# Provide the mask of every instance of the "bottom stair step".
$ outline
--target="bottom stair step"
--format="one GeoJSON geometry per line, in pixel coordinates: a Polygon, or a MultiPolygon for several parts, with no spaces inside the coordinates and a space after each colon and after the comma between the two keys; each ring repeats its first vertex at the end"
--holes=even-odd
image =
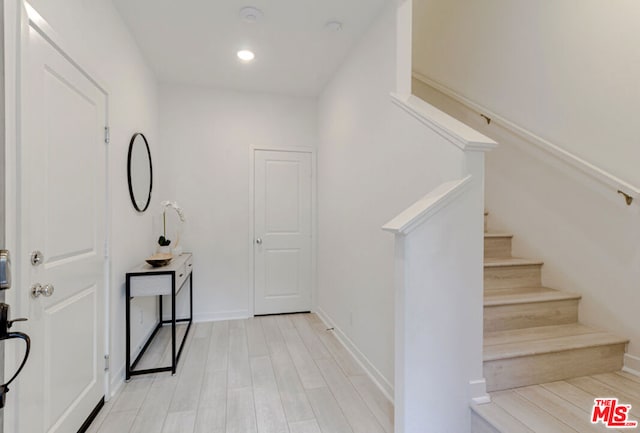
{"type": "Polygon", "coordinates": [[[628,340],[609,333],[600,331],[580,324],[574,324],[491,332],[485,333],[484,360],[484,374],[489,392],[601,373],[616,371],[622,367],[623,357],[628,340]]]}
{"type": "Polygon", "coordinates": [[[609,397],[618,398],[621,404],[632,404],[631,413],[628,421],[637,421],[640,414],[640,406],[638,400],[640,393],[640,377],[620,372],[581,377],[566,381],[561,381],[491,393],[491,403],[480,405],[472,405],[471,433],[592,433],[630,430],[607,429],[602,423],[591,424],[591,413],[595,398],[609,397]]]}

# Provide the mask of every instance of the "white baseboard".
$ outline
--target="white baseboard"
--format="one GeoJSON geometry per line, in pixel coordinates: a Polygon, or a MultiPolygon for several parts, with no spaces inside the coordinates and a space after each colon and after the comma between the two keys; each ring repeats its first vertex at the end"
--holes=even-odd
{"type": "MultiPolygon", "coordinates": [[[[196,323],[209,322],[229,320],[235,320],[246,319],[250,317],[249,310],[233,310],[231,311],[210,312],[200,313],[194,313],[193,320],[196,323]]],[[[171,316],[164,315],[163,320],[171,320],[171,316]]],[[[178,318],[182,318],[180,315],[178,318]]]]}
{"type": "Polygon", "coordinates": [[[622,370],[626,372],[640,377],[640,357],[633,356],[628,353],[624,355],[624,365],[622,370]]]}
{"type": "Polygon", "coordinates": [[[225,311],[205,313],[200,313],[194,314],[193,320],[198,323],[203,322],[207,322],[229,320],[233,320],[246,319],[251,317],[248,310],[234,310],[230,311],[225,311]]]}
{"type": "Polygon", "coordinates": [[[334,322],[327,313],[320,308],[313,310],[328,328],[333,328],[336,338],[354,358],[390,402],[394,403],[394,390],[392,385],[351,340],[334,322]]]}

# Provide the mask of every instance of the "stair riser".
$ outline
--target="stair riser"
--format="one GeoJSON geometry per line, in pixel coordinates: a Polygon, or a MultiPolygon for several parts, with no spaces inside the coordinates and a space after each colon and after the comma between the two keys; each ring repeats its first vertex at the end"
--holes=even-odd
{"type": "Polygon", "coordinates": [[[511,257],[512,241],[512,237],[486,237],[484,240],[484,258],[504,258],[511,257]]]}
{"type": "Polygon", "coordinates": [[[535,302],[523,304],[518,304],[494,306],[484,306],[484,332],[520,329],[534,327],[576,323],[578,319],[578,299],[566,300],[543,302],[535,302]]]}
{"type": "Polygon", "coordinates": [[[617,371],[622,368],[625,344],[621,343],[588,348],[576,349],[559,352],[513,358],[484,362],[484,376],[487,382],[487,388],[489,392],[514,388],[590,375],[617,371]]]}
{"type": "Polygon", "coordinates": [[[521,287],[536,287],[541,285],[541,265],[524,265],[520,266],[507,266],[484,268],[484,286],[485,290],[490,289],[516,288],[521,287]]]}

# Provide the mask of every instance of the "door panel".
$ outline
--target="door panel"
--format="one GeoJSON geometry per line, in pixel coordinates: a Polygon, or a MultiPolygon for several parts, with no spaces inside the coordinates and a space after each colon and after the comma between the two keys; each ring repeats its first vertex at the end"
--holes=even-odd
{"type": "Polygon", "coordinates": [[[254,216],[256,241],[254,245],[254,260],[255,314],[271,314],[302,311],[309,311],[311,307],[311,219],[312,176],[311,154],[306,152],[256,151],[254,161],[254,216]]]}
{"type": "Polygon", "coordinates": [[[106,94],[55,46],[30,25],[25,51],[22,81],[22,134],[20,165],[20,204],[24,222],[20,234],[22,279],[21,304],[29,319],[26,325],[32,340],[32,355],[19,381],[20,433],[64,433],[77,431],[104,395],[104,367],[103,363],[105,282],[106,148],[104,141],[104,130],[106,123],[106,94]],[[32,297],[29,289],[34,283],[54,285],[52,296],[32,297]],[[28,260],[29,253],[36,250],[43,252],[45,262],[34,267],[28,260]]]}
{"type": "Polygon", "coordinates": [[[80,404],[82,399],[95,385],[98,379],[96,369],[98,348],[95,344],[97,340],[97,325],[95,319],[97,311],[97,291],[95,285],[83,291],[71,298],[55,304],[45,310],[44,315],[45,331],[44,335],[45,353],[45,359],[50,361],[45,367],[44,381],[48,394],[45,400],[45,414],[51,426],[59,422],[67,410],[80,404]],[[68,352],[69,340],[73,342],[73,355],[68,352]],[[74,353],[79,359],[73,362],[69,362],[70,355],[74,357],[74,353]],[[82,323],[83,327],[75,326],[75,323],[82,323]]]}

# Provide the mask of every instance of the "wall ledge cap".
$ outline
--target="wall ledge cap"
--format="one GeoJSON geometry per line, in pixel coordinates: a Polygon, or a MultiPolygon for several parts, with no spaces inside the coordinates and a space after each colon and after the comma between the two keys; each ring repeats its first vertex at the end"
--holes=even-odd
{"type": "Polygon", "coordinates": [[[404,95],[395,93],[391,93],[391,99],[394,104],[398,106],[438,134],[459,148],[464,151],[476,151],[487,152],[497,147],[497,143],[493,140],[480,133],[467,125],[452,117],[414,95],[404,95]]]}

